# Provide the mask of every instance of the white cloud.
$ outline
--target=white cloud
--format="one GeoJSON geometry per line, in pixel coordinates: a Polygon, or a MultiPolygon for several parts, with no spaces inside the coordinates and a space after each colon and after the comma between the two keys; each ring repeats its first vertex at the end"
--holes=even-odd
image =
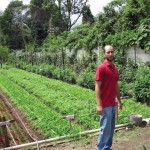
{"type": "Polygon", "coordinates": [[[4,11],[4,10],[8,5],[10,2],[10,0],[3,0],[2,2],[1,0],[0,9],[0,10],[4,11]]]}
{"type": "Polygon", "coordinates": [[[96,16],[98,13],[103,11],[103,7],[105,6],[113,0],[89,0],[90,8],[93,15],[96,16]]]}

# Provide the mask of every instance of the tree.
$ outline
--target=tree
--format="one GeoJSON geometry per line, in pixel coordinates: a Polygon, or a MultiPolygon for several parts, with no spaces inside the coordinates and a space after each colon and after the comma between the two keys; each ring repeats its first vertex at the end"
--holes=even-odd
{"type": "Polygon", "coordinates": [[[88,55],[88,58],[86,58],[87,62],[86,62],[87,64],[91,62],[92,62],[93,58],[93,52],[94,54],[93,50],[97,45],[96,46],[97,41],[97,37],[95,27],[93,30],[93,24],[91,27],[91,24],[83,24],[78,26],[74,28],[73,28],[72,32],[68,35],[67,39],[67,43],[66,45],[67,47],[71,52],[74,57],[75,61],[77,58],[78,49],[79,50],[83,49],[81,50],[88,55]]]}
{"type": "Polygon", "coordinates": [[[8,58],[9,50],[7,47],[3,46],[0,45],[0,59],[1,69],[2,67],[2,63],[8,58]]]}
{"type": "Polygon", "coordinates": [[[94,18],[89,7],[90,6],[84,6],[82,9],[82,17],[83,15],[82,19],[82,23],[90,23],[91,24],[95,22],[94,19],[94,18]]]}
{"type": "Polygon", "coordinates": [[[2,43],[3,45],[7,45],[10,49],[22,49],[24,46],[22,40],[21,32],[19,28],[19,24],[22,14],[22,5],[23,7],[22,1],[19,1],[18,0],[14,1],[10,2],[10,3],[4,12],[2,16],[0,16],[0,20],[1,32],[2,32],[4,37],[3,38],[2,43]]]}
{"type": "Polygon", "coordinates": [[[150,19],[149,18],[145,18],[147,19],[142,20],[138,29],[137,30],[137,42],[138,46],[145,50],[146,51],[150,50],[150,25],[149,27],[150,23],[150,19]]]}
{"type": "Polygon", "coordinates": [[[130,30],[138,28],[140,24],[140,21],[144,19],[145,18],[149,18],[150,16],[150,8],[149,1],[145,0],[127,0],[127,1],[126,5],[123,11],[122,19],[123,21],[124,29],[128,29],[130,30]]]}
{"type": "Polygon", "coordinates": [[[103,29],[106,34],[106,35],[113,34],[117,31],[118,32],[122,30],[121,16],[124,6],[126,2],[126,0],[115,0],[111,2],[102,9],[104,9],[104,13],[100,13],[99,16],[99,22],[102,26],[103,29]],[[102,23],[104,24],[101,24],[102,23]]]}
{"type": "Polygon", "coordinates": [[[63,21],[67,23],[67,28],[65,29],[69,32],[72,27],[78,20],[82,14],[82,10],[85,5],[86,7],[86,4],[88,0],[57,0],[58,5],[60,14],[62,14],[59,16],[62,16],[63,20],[63,21]],[[73,16],[77,15],[75,16],[77,16],[76,19],[72,20],[73,16]]]}
{"type": "Polygon", "coordinates": [[[31,0],[30,3],[30,11],[29,9],[31,16],[30,25],[33,37],[35,40],[35,44],[36,42],[37,46],[42,44],[43,41],[46,37],[48,35],[49,21],[52,16],[56,11],[55,10],[56,5],[54,0],[44,0],[46,1],[42,0],[39,1],[35,0],[31,0]]]}

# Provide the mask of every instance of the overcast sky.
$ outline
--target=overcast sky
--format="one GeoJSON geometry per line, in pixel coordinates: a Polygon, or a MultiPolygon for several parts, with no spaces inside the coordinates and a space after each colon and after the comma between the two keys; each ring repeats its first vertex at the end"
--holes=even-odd
{"type": "MultiPolygon", "coordinates": [[[[90,8],[91,10],[93,15],[95,16],[100,12],[101,12],[103,7],[107,5],[108,3],[112,1],[113,0],[89,0],[90,8]]],[[[0,10],[4,11],[4,10],[12,0],[1,0],[0,5],[0,10]]],[[[25,4],[29,4],[30,0],[23,0],[24,5],[25,4]]]]}
{"type": "MultiPolygon", "coordinates": [[[[98,14],[98,13],[103,11],[103,7],[105,6],[113,0],[89,0],[89,2],[88,2],[90,6],[91,11],[94,17],[95,16],[98,14]]],[[[4,11],[5,9],[11,1],[14,1],[12,0],[1,0],[0,5],[0,10],[4,11]]],[[[82,21],[82,18],[80,17],[75,25],[76,27],[76,25],[80,25],[82,21]]],[[[25,4],[29,4],[30,2],[30,0],[23,0],[24,5],[25,4]]],[[[76,18],[78,17],[74,16],[73,15],[72,20],[76,20],[76,18]]]]}

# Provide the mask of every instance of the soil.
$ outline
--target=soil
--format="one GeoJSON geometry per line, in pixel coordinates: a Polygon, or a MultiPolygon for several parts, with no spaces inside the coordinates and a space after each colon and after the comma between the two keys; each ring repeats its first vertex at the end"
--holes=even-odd
{"type": "MultiPolygon", "coordinates": [[[[6,120],[12,120],[14,121],[10,124],[9,124],[7,128],[9,129],[11,134],[7,133],[7,137],[9,141],[9,145],[12,146],[14,145],[14,140],[15,141],[17,145],[23,144],[25,143],[32,142],[37,140],[41,140],[45,138],[44,134],[37,128],[38,129],[33,129],[31,126],[30,122],[26,119],[25,115],[10,102],[9,98],[0,91],[0,119],[5,116],[6,120]],[[14,139],[13,141],[12,137],[12,135],[14,139]]],[[[1,131],[0,133],[0,148],[5,147],[4,136],[3,137],[1,131]]]]}
{"type": "MultiPolygon", "coordinates": [[[[150,125],[146,125],[142,127],[137,127],[133,126],[133,127],[129,129],[125,128],[122,130],[116,131],[114,135],[114,139],[112,147],[112,150],[150,150],[150,125]]],[[[9,98],[4,95],[0,91],[0,101],[2,101],[7,108],[7,110],[5,110],[5,112],[9,112],[15,118],[13,118],[17,124],[19,126],[22,128],[22,132],[24,132],[28,140],[28,142],[31,142],[35,140],[40,140],[45,139],[45,137],[39,129],[32,129],[30,124],[28,120],[26,119],[24,114],[14,106],[10,103],[9,98]],[[21,119],[18,119],[17,115],[19,115],[19,118],[21,119]],[[21,122],[21,120],[24,124],[23,126],[21,122]],[[26,130],[24,127],[25,124],[26,130]],[[30,134],[27,133],[29,132],[30,134]]],[[[41,147],[41,150],[95,150],[97,142],[98,134],[97,132],[97,134],[84,137],[82,137],[79,139],[71,141],[57,142],[51,143],[51,145],[47,145],[47,147],[41,147]]],[[[2,143],[1,139],[1,135],[0,138],[0,143],[2,143]]],[[[0,111],[1,113],[1,109],[0,111]]]]}
{"type": "MultiPolygon", "coordinates": [[[[150,126],[148,125],[144,127],[134,127],[131,129],[126,129],[119,131],[118,132],[114,134],[114,140],[112,148],[112,150],[150,150],[150,126]]],[[[61,144],[57,144],[50,147],[44,148],[41,149],[44,150],[94,150],[96,149],[97,139],[98,135],[94,135],[96,136],[81,139],[73,142],[69,142],[61,144]]]]}

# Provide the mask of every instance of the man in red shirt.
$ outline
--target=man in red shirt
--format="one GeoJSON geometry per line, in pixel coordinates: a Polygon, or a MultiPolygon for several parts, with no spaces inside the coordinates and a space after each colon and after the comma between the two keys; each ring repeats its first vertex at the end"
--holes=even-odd
{"type": "Polygon", "coordinates": [[[95,79],[96,83],[95,84],[96,97],[97,105],[97,112],[100,116],[100,132],[98,140],[97,149],[95,150],[110,150],[111,146],[112,146],[112,142],[115,126],[115,113],[117,108],[116,107],[116,98],[118,102],[118,106],[121,111],[122,107],[122,104],[121,104],[119,88],[118,83],[119,78],[118,71],[113,61],[114,61],[114,50],[112,46],[110,45],[106,45],[104,48],[104,55],[105,59],[103,63],[98,66],[96,70],[95,79]]]}

